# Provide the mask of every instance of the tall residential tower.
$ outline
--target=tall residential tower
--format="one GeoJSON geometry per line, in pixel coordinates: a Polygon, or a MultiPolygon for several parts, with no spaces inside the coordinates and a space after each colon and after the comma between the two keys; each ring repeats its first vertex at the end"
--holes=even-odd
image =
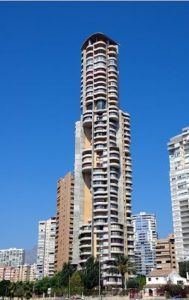
{"type": "Polygon", "coordinates": [[[172,138],[169,143],[168,146],[170,165],[170,181],[172,204],[173,225],[174,229],[175,243],[176,256],[177,262],[189,259],[189,127],[183,129],[181,134],[172,138]]]}
{"type": "Polygon", "coordinates": [[[156,218],[154,214],[150,214],[143,212],[138,213],[140,214],[136,214],[132,216],[132,222],[134,230],[134,246],[135,260],[136,272],[137,274],[146,275],[156,266],[155,257],[156,259],[156,249],[157,233],[156,218]]]}
{"type": "Polygon", "coordinates": [[[73,217],[74,195],[74,176],[69,172],[65,177],[58,180],[57,187],[57,206],[56,221],[57,223],[56,228],[55,251],[55,271],[61,271],[63,267],[64,263],[66,263],[72,260],[73,235],[73,217]]]}
{"type": "Polygon", "coordinates": [[[37,267],[36,278],[39,279],[46,276],[53,276],[54,274],[55,249],[55,244],[56,224],[56,219],[55,217],[51,217],[50,219],[44,221],[40,221],[39,223],[38,232],[38,238],[37,259],[37,267]]]}
{"type": "Polygon", "coordinates": [[[103,285],[121,284],[121,277],[110,274],[107,269],[110,267],[112,261],[120,254],[125,254],[133,258],[133,230],[131,222],[131,206],[132,174],[130,150],[130,115],[120,110],[119,105],[118,74],[118,44],[110,38],[100,33],[96,33],[89,37],[82,46],[81,65],[81,119],[76,124],[75,151],[75,173],[74,202],[74,233],[73,262],[83,264],[91,254],[97,258],[101,257],[102,268],[103,272],[103,285]]]}

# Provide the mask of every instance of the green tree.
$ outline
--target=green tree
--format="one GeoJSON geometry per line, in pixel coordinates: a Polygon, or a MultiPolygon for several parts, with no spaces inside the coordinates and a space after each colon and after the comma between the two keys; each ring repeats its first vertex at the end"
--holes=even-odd
{"type": "Polygon", "coordinates": [[[179,262],[179,272],[180,276],[185,277],[186,279],[187,275],[187,272],[189,272],[189,261],[181,261],[183,262],[179,262]]]}
{"type": "Polygon", "coordinates": [[[139,289],[141,289],[142,290],[146,284],[146,277],[143,275],[138,275],[136,278],[137,281],[139,285],[139,289]]]}
{"type": "Polygon", "coordinates": [[[25,295],[24,284],[24,283],[20,281],[18,282],[17,282],[13,284],[14,286],[14,290],[12,294],[13,294],[13,297],[17,297],[23,299],[24,295],[25,295]]]}
{"type": "Polygon", "coordinates": [[[34,285],[33,282],[24,282],[23,286],[24,292],[24,296],[27,300],[28,299],[32,298],[33,293],[33,289],[34,285]]]}
{"type": "Polygon", "coordinates": [[[81,295],[83,292],[83,283],[81,277],[81,275],[79,271],[75,271],[72,275],[71,279],[70,280],[70,291],[71,295],[77,294],[81,295]]]}
{"type": "Polygon", "coordinates": [[[57,278],[59,287],[67,287],[69,283],[69,281],[72,275],[76,270],[76,266],[71,264],[70,262],[63,264],[63,268],[61,272],[60,271],[58,276],[57,274],[57,278]]]}
{"type": "Polygon", "coordinates": [[[0,296],[4,298],[5,296],[6,298],[9,292],[10,281],[6,280],[2,280],[1,282],[0,280],[0,296]]]}
{"type": "Polygon", "coordinates": [[[99,263],[92,255],[91,258],[90,256],[84,265],[83,268],[81,272],[81,277],[84,287],[86,290],[90,290],[97,286],[98,286],[99,282],[99,263]]]}
{"type": "Polygon", "coordinates": [[[136,278],[130,278],[132,279],[128,279],[127,282],[127,287],[128,289],[133,288],[134,288],[138,289],[139,287],[139,283],[136,278]]]}
{"type": "Polygon", "coordinates": [[[36,295],[41,295],[44,294],[42,293],[47,294],[48,287],[49,289],[51,286],[51,279],[49,277],[45,277],[35,282],[34,287],[34,291],[36,295]]]}
{"type": "Polygon", "coordinates": [[[116,261],[113,261],[114,266],[109,269],[110,274],[111,273],[114,273],[121,274],[122,280],[122,287],[124,290],[125,286],[125,277],[126,279],[128,278],[128,274],[134,271],[134,266],[131,262],[128,256],[122,255],[118,255],[115,260],[116,261]]]}

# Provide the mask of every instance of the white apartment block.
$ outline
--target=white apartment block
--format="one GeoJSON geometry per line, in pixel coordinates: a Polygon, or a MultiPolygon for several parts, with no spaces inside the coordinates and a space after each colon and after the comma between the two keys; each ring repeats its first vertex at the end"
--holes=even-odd
{"type": "Polygon", "coordinates": [[[45,221],[41,221],[39,222],[38,233],[38,239],[37,260],[37,278],[39,279],[45,276],[53,276],[54,274],[55,251],[55,244],[56,224],[56,219],[57,218],[53,217],[45,221]]]}
{"type": "Polygon", "coordinates": [[[11,266],[16,267],[24,264],[24,257],[25,253],[24,249],[10,248],[8,249],[1,249],[0,252],[0,266],[11,266]]]}
{"type": "Polygon", "coordinates": [[[149,214],[145,212],[141,212],[132,216],[132,223],[134,231],[134,244],[135,262],[136,272],[137,274],[146,275],[156,266],[156,249],[157,233],[156,218],[154,214],[149,214]]]}
{"type": "Polygon", "coordinates": [[[124,254],[128,256],[132,259],[134,255],[133,248],[133,230],[131,222],[131,203],[132,181],[132,173],[130,149],[130,118],[129,114],[120,110],[119,99],[118,77],[119,73],[118,66],[118,44],[110,38],[101,33],[95,33],[86,40],[82,46],[81,52],[81,119],[76,124],[75,149],[75,162],[74,211],[73,252],[73,262],[81,265],[92,255],[101,261],[103,286],[121,286],[121,279],[119,275],[112,274],[107,270],[111,267],[111,263],[119,254],[124,254]]]}
{"type": "Polygon", "coordinates": [[[189,127],[183,129],[181,134],[174,137],[170,139],[168,146],[170,165],[170,184],[172,205],[172,209],[173,223],[175,239],[175,246],[176,256],[177,262],[189,259],[189,127]]]}

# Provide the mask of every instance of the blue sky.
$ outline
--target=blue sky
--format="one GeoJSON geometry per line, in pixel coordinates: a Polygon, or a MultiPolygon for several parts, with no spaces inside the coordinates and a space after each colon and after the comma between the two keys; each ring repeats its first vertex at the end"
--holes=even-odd
{"type": "Polygon", "coordinates": [[[120,43],[119,59],[120,75],[120,96],[121,108],[131,114],[132,130],[133,190],[133,212],[145,211],[157,214],[159,236],[165,236],[172,231],[171,206],[169,187],[169,166],[167,148],[169,138],[179,133],[181,128],[189,125],[189,3],[185,2],[83,2],[79,3],[69,2],[27,2],[0,2],[0,201],[0,248],[12,246],[30,248],[37,242],[37,224],[39,220],[47,218],[55,214],[56,196],[56,181],[68,171],[73,169],[74,159],[74,122],[80,118],[79,98],[80,90],[80,46],[87,36],[95,32],[104,32],[120,43]]]}

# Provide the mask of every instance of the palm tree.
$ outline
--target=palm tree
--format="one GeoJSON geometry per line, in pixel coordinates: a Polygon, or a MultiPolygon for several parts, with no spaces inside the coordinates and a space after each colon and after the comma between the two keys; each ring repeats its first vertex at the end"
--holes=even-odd
{"type": "MultiPolygon", "coordinates": [[[[128,274],[132,272],[134,272],[134,266],[132,262],[131,262],[129,257],[124,255],[118,255],[115,260],[114,262],[113,260],[113,266],[109,269],[109,273],[120,274],[121,274],[122,280],[122,289],[126,288],[125,287],[125,277],[128,278],[128,274]]],[[[112,265],[112,262],[111,263],[112,265]]]]}

